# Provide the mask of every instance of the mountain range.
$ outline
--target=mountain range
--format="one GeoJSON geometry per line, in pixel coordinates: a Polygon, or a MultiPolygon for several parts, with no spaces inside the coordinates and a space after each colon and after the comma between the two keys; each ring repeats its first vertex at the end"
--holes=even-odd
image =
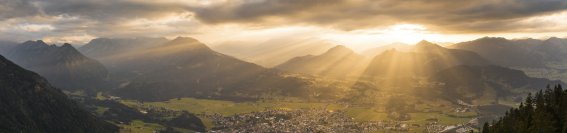
{"type": "Polygon", "coordinates": [[[423,88],[416,90],[418,94],[427,97],[442,97],[448,100],[463,100],[470,102],[478,103],[480,99],[490,99],[488,101],[501,99],[515,101],[520,101],[516,98],[526,95],[529,92],[537,91],[537,87],[547,84],[563,83],[560,81],[554,81],[542,78],[531,78],[521,71],[495,65],[490,61],[475,53],[467,50],[453,49],[442,47],[436,44],[425,41],[421,41],[415,45],[408,45],[403,47],[403,51],[399,51],[394,48],[381,53],[365,64],[361,63],[364,57],[343,46],[337,46],[320,55],[312,55],[297,57],[274,68],[292,72],[311,74],[342,79],[347,79],[343,76],[356,72],[356,67],[364,71],[359,80],[361,82],[373,82],[380,88],[405,88],[412,87],[423,88]],[[321,73],[325,70],[331,71],[326,73],[321,73]]]}
{"type": "Polygon", "coordinates": [[[140,37],[135,38],[96,38],[92,40],[86,44],[77,49],[86,56],[93,58],[98,58],[96,59],[102,60],[125,53],[132,52],[137,50],[141,50],[149,47],[153,47],[157,45],[162,44],[168,41],[166,38],[160,38],[140,37]]]}
{"type": "Polygon", "coordinates": [[[374,57],[379,54],[385,52],[385,51],[394,49],[398,51],[408,52],[409,51],[412,49],[412,45],[410,45],[402,43],[393,43],[391,44],[390,44],[373,48],[368,49],[362,52],[361,54],[368,57],[374,57]]]}
{"type": "Polygon", "coordinates": [[[426,41],[421,41],[412,48],[411,52],[402,52],[395,50],[388,50],[374,57],[369,64],[362,76],[365,78],[372,79],[384,77],[394,78],[399,77],[415,77],[428,76],[441,70],[455,66],[462,65],[483,66],[492,64],[490,62],[473,52],[462,50],[448,49],[426,41]]]}
{"type": "Polygon", "coordinates": [[[291,95],[296,96],[306,94],[306,90],[310,83],[301,79],[287,76],[279,71],[268,69],[258,65],[240,60],[214,51],[204,44],[192,38],[178,37],[178,38],[156,46],[121,54],[105,61],[107,63],[114,63],[108,67],[111,72],[111,79],[117,82],[113,93],[119,96],[126,98],[149,100],[164,100],[181,97],[228,98],[256,98],[263,94],[277,93],[283,95],[291,95]]]}
{"type": "Polygon", "coordinates": [[[342,45],[338,45],[330,49],[324,53],[319,55],[309,55],[297,57],[293,58],[288,61],[281,64],[275,67],[277,69],[298,73],[302,73],[309,74],[326,76],[338,78],[358,77],[361,72],[360,70],[363,70],[367,64],[364,56],[360,55],[348,48],[342,45]]]}
{"type": "Polygon", "coordinates": [[[320,39],[300,39],[278,38],[273,39],[269,39],[265,41],[259,43],[239,42],[227,42],[217,45],[211,46],[212,49],[227,55],[233,56],[242,60],[255,63],[262,66],[267,67],[273,67],[283,63],[295,57],[308,55],[311,54],[320,54],[324,52],[328,49],[334,46],[334,44],[320,39]]]}
{"type": "Polygon", "coordinates": [[[85,56],[74,48],[74,47],[67,43],[60,46],[53,45],[49,45],[39,39],[38,41],[27,41],[21,44],[13,45],[9,45],[12,47],[4,47],[4,52],[0,53],[10,60],[26,69],[36,72],[45,78],[56,87],[68,90],[95,89],[103,87],[104,81],[108,75],[106,68],[99,62],[85,56]]]}
{"type": "Polygon", "coordinates": [[[468,101],[474,101],[475,104],[489,104],[487,103],[479,103],[480,101],[495,100],[507,100],[517,102],[521,102],[523,96],[527,95],[529,93],[538,91],[540,87],[552,84],[563,84],[563,82],[556,80],[553,81],[548,79],[528,77],[525,73],[519,70],[515,70],[499,66],[456,66],[448,69],[445,69],[433,75],[428,79],[432,82],[441,83],[441,85],[435,87],[436,89],[440,89],[441,95],[449,99],[458,99],[468,101]]]}
{"type": "Polygon", "coordinates": [[[510,40],[503,38],[497,38],[485,37],[476,40],[459,43],[451,46],[450,48],[466,50],[475,52],[499,65],[511,67],[519,67],[542,68],[553,68],[553,64],[567,61],[564,57],[567,56],[567,40],[554,37],[545,40],[527,39],[522,39],[510,40]]]}
{"type": "MultiPolygon", "coordinates": [[[[528,93],[537,91],[539,87],[549,84],[560,84],[564,82],[531,77],[522,71],[511,69],[518,67],[560,69],[567,51],[567,41],[559,38],[552,38],[545,40],[526,39],[510,40],[499,38],[482,38],[445,47],[426,41],[422,41],[414,45],[394,45],[381,47],[359,54],[344,46],[339,45],[317,54],[294,57],[272,68],[268,68],[218,52],[196,39],[187,37],[179,37],[172,40],[161,38],[96,38],[77,50],[69,44],[58,45],[49,45],[42,41],[28,41],[21,44],[9,42],[0,42],[0,53],[8,58],[0,58],[0,90],[3,94],[0,112],[1,132],[115,132],[117,127],[91,115],[79,105],[66,98],[65,94],[56,88],[72,91],[87,89],[123,98],[143,101],[164,101],[176,98],[189,97],[238,101],[277,97],[294,97],[308,99],[327,99],[348,101],[349,96],[366,97],[374,97],[391,90],[428,98],[439,98],[451,101],[461,100],[475,104],[490,104],[501,100],[518,102],[528,93]],[[46,122],[59,123],[72,126],[47,126],[46,122]]],[[[100,117],[116,122],[126,122],[146,116],[117,102],[93,100],[94,106],[103,106],[110,109],[100,117]],[[122,120],[117,114],[127,116],[134,114],[131,119],[122,120]]],[[[187,127],[194,130],[205,131],[203,123],[194,115],[188,113],[170,121],[158,121],[165,124],[187,127]],[[189,119],[192,123],[184,123],[189,119]]]]}

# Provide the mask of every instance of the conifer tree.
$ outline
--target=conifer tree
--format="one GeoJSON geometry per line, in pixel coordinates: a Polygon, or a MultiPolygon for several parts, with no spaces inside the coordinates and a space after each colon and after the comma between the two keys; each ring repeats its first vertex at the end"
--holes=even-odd
{"type": "Polygon", "coordinates": [[[519,107],[511,109],[505,113],[505,115],[498,120],[492,122],[492,126],[485,122],[482,129],[482,133],[552,133],[567,132],[567,91],[562,89],[562,85],[557,85],[552,88],[547,86],[545,90],[540,90],[533,95],[529,93],[524,102],[520,103],[519,107]]]}

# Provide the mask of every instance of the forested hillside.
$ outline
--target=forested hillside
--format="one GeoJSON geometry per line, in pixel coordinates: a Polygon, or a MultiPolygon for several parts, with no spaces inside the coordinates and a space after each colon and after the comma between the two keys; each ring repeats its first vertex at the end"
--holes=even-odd
{"type": "Polygon", "coordinates": [[[551,89],[548,85],[547,89],[539,91],[533,95],[528,95],[524,102],[520,104],[518,108],[514,108],[508,111],[505,116],[494,122],[490,125],[487,123],[484,124],[482,132],[485,133],[554,133],[567,132],[567,91],[562,89],[562,85],[557,85],[551,89]]]}

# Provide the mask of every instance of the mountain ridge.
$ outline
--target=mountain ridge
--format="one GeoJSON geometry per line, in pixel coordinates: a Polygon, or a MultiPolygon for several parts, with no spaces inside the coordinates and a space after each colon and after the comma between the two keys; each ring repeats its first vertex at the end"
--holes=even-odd
{"type": "Polygon", "coordinates": [[[53,87],[44,79],[35,73],[26,70],[18,66],[0,55],[0,96],[0,119],[0,132],[65,132],[88,133],[111,132],[118,132],[118,127],[96,118],[91,114],[84,110],[72,100],[68,99],[66,95],[59,90],[53,87]]]}
{"type": "Polygon", "coordinates": [[[365,57],[342,45],[338,45],[332,48],[331,48],[324,53],[319,55],[311,55],[296,57],[289,60],[275,67],[277,69],[293,72],[327,76],[337,78],[358,77],[360,73],[356,71],[364,69],[359,67],[365,66],[365,57]]]}
{"type": "Polygon", "coordinates": [[[94,89],[98,89],[98,85],[102,85],[105,79],[108,75],[106,68],[98,61],[85,56],[76,49],[70,44],[66,43],[61,46],[49,45],[41,40],[35,41],[27,41],[12,47],[9,51],[5,53],[6,58],[25,68],[38,73],[49,80],[54,86],[67,90],[94,89]]]}

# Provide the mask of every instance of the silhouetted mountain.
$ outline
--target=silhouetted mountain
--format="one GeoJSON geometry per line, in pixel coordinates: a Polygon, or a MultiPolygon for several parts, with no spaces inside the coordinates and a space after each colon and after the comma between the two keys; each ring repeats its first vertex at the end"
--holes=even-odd
{"type": "Polygon", "coordinates": [[[375,56],[380,54],[385,51],[394,49],[398,51],[409,51],[412,47],[412,46],[407,44],[401,43],[393,43],[391,44],[374,48],[369,49],[362,52],[362,55],[370,57],[375,57],[375,56]]]}
{"type": "Polygon", "coordinates": [[[567,62],[566,55],[567,57],[567,39],[564,39],[553,37],[544,41],[539,45],[532,47],[533,53],[536,53],[542,57],[544,61],[551,62],[567,62]]]}
{"type": "Polygon", "coordinates": [[[165,44],[159,46],[136,52],[114,59],[117,62],[116,67],[112,67],[113,71],[117,72],[115,77],[120,77],[121,87],[113,92],[121,97],[148,100],[164,100],[173,98],[190,96],[194,97],[217,98],[253,98],[261,95],[270,93],[286,95],[292,95],[305,94],[305,86],[310,84],[303,80],[296,78],[284,76],[282,73],[264,68],[255,64],[242,61],[235,58],[218,53],[212,50],[205,45],[195,39],[179,37],[165,44]]]}
{"type": "Polygon", "coordinates": [[[56,87],[68,90],[87,89],[93,89],[98,87],[102,84],[108,73],[105,67],[97,61],[84,56],[68,43],[61,46],[49,45],[40,40],[36,41],[28,41],[14,47],[7,52],[5,56],[19,65],[25,68],[38,73],[44,77],[56,87]]]}
{"type": "Polygon", "coordinates": [[[167,39],[163,38],[154,38],[141,37],[137,38],[97,38],[92,40],[88,43],[77,49],[85,55],[89,57],[100,59],[108,58],[112,58],[114,56],[118,56],[125,53],[133,51],[147,48],[156,46],[164,43],[168,41],[167,39]]]}
{"type": "Polygon", "coordinates": [[[0,39],[0,54],[3,55],[11,49],[17,45],[17,43],[16,42],[6,41],[1,41],[0,39]]]}
{"type": "Polygon", "coordinates": [[[447,68],[460,65],[465,65],[482,66],[492,64],[474,52],[460,50],[448,49],[426,41],[421,41],[412,48],[412,52],[401,52],[394,50],[388,50],[377,56],[371,61],[363,75],[366,78],[380,78],[385,76],[389,78],[410,77],[421,77],[430,75],[447,68]]]}
{"type": "Polygon", "coordinates": [[[355,77],[361,73],[356,71],[364,69],[365,66],[364,61],[364,57],[356,53],[350,49],[344,46],[340,45],[330,49],[326,52],[320,55],[310,55],[298,57],[292,59],[286,62],[275,67],[276,68],[282,70],[299,73],[304,73],[308,74],[328,76],[341,78],[348,77],[355,77]]]}
{"type": "Polygon", "coordinates": [[[536,40],[531,39],[517,40],[508,40],[504,38],[495,38],[486,37],[471,41],[459,43],[451,46],[451,48],[460,49],[476,52],[477,53],[494,63],[494,64],[506,66],[514,66],[537,67],[544,67],[545,65],[544,59],[539,52],[535,51],[534,47],[535,47],[543,42],[536,40]]]}
{"type": "Polygon", "coordinates": [[[59,90],[53,87],[44,79],[38,75],[30,71],[25,70],[0,55],[0,132],[13,133],[20,133],[18,132],[30,133],[109,133],[118,131],[118,127],[104,121],[98,119],[80,107],[73,101],[67,98],[67,96],[59,90]]]}
{"type": "Polygon", "coordinates": [[[299,39],[281,38],[277,38],[273,39],[268,39],[267,41],[263,42],[252,43],[248,42],[226,42],[226,43],[214,46],[211,46],[214,50],[227,55],[234,56],[234,57],[266,67],[274,67],[287,61],[295,57],[307,55],[312,54],[320,54],[324,52],[335,45],[324,40],[316,39],[308,38],[310,39],[303,38],[299,39]]]}
{"type": "Polygon", "coordinates": [[[433,43],[429,42],[425,40],[423,40],[419,42],[413,47],[413,50],[416,52],[443,52],[447,50],[447,49],[443,47],[433,43]]]}
{"type": "Polygon", "coordinates": [[[439,88],[442,88],[443,95],[449,98],[456,98],[464,100],[472,100],[484,98],[484,100],[518,96],[523,96],[530,92],[536,92],[540,86],[544,86],[550,84],[556,84],[563,83],[560,81],[551,81],[547,79],[539,78],[533,78],[529,77],[521,71],[497,66],[456,66],[441,71],[435,74],[430,78],[432,81],[445,84],[439,88]],[[491,95],[495,97],[483,97],[483,95],[491,95]]]}

